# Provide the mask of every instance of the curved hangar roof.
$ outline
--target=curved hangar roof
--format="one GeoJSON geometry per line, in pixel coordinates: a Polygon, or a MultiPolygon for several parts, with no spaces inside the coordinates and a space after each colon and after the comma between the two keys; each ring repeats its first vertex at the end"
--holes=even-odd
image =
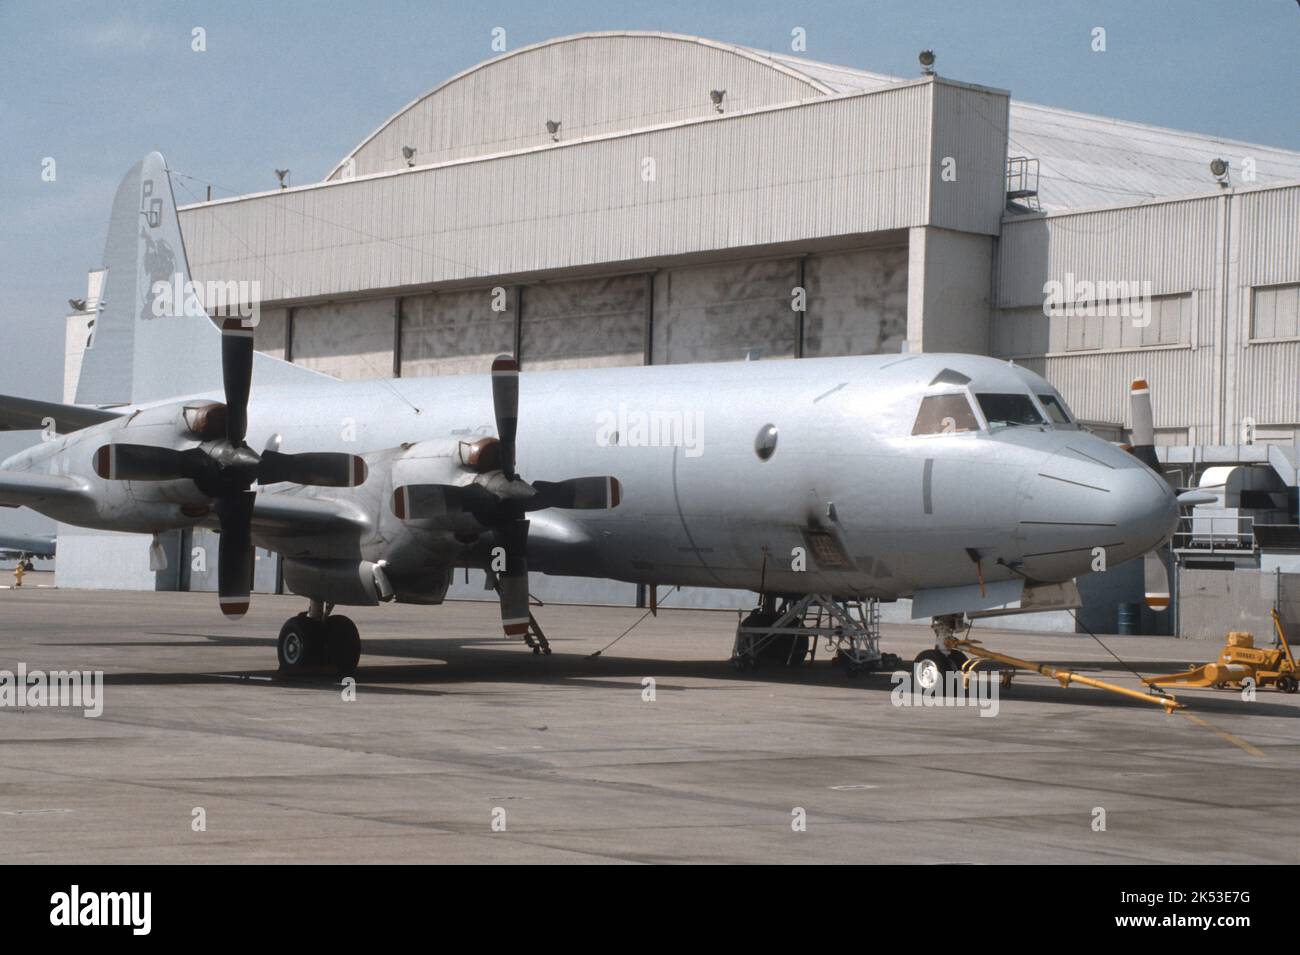
{"type": "MultiPolygon", "coordinates": [[[[333,169],[326,181],[518,150],[717,115],[711,91],[726,91],[720,106],[728,113],[822,97],[858,93],[907,81],[899,78],[690,36],[652,32],[622,31],[578,34],[523,47],[477,65],[440,84],[393,115],[333,169]],[[403,153],[403,146],[416,149],[410,160],[403,153]],[[552,135],[547,120],[561,124],[552,135]]],[[[1300,179],[1300,153],[1014,101],[1010,105],[1009,154],[1034,156],[1040,163],[1039,200],[1045,209],[1074,209],[1217,191],[1205,171],[1210,159],[1223,156],[1256,158],[1260,183],[1300,179]]]]}
{"type": "MultiPolygon", "coordinates": [[[[835,73],[840,69],[691,36],[632,31],[578,34],[527,46],[476,65],[432,89],[397,112],[337,165],[327,180],[400,169],[411,163],[422,165],[545,145],[552,141],[547,120],[561,124],[553,137],[561,142],[715,115],[712,91],[725,91],[721,106],[728,113],[833,94],[836,89],[813,74],[817,67],[835,73]],[[410,161],[402,154],[404,146],[417,150],[410,161]]],[[[879,85],[889,85],[892,79],[879,76],[879,85]]]]}

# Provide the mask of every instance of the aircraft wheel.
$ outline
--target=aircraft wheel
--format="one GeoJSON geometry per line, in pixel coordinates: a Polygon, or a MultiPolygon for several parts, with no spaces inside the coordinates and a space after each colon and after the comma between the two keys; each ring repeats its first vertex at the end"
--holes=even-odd
{"type": "Polygon", "coordinates": [[[355,674],[360,656],[361,643],[358,630],[354,622],[346,616],[332,615],[325,620],[325,638],[326,660],[335,667],[339,676],[349,676],[355,674]]]}
{"type": "Polygon", "coordinates": [[[318,625],[303,614],[289,619],[282,627],[278,637],[277,652],[281,672],[300,670],[307,665],[313,656],[314,645],[318,643],[317,633],[318,625]]]}
{"type": "Polygon", "coordinates": [[[914,660],[913,667],[913,675],[916,685],[925,690],[935,689],[941,696],[945,691],[945,675],[951,668],[951,663],[946,655],[936,650],[927,650],[918,654],[914,660]]]}
{"type": "Polygon", "coordinates": [[[807,635],[787,635],[783,634],[768,639],[757,652],[758,659],[761,663],[779,666],[797,666],[803,663],[809,651],[809,643],[807,635]]]}
{"type": "Polygon", "coordinates": [[[952,669],[958,672],[961,672],[965,663],[967,662],[968,658],[964,653],[959,650],[952,650],[947,653],[947,657],[952,669]]]}
{"type": "MultiPolygon", "coordinates": [[[[754,665],[798,666],[804,662],[810,652],[810,644],[807,635],[796,635],[780,634],[764,640],[757,650],[749,654],[754,665]]],[[[777,620],[777,614],[755,609],[743,621],[741,627],[768,627],[777,620]]],[[[747,649],[753,647],[759,639],[751,635],[746,638],[747,649]]]]}

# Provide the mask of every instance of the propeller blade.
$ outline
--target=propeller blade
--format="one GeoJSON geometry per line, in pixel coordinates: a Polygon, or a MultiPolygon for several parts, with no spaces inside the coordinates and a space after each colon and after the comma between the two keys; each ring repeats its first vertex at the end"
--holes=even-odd
{"type": "Polygon", "coordinates": [[[368,469],[363,459],[359,456],[338,452],[313,452],[290,454],[268,449],[261,456],[257,472],[258,482],[265,485],[283,482],[322,487],[357,487],[366,480],[368,469]]]}
{"type": "Polygon", "coordinates": [[[424,485],[405,485],[395,489],[390,503],[394,515],[403,520],[417,520],[438,518],[449,513],[472,512],[494,506],[498,503],[493,496],[477,485],[458,486],[451,485],[428,484],[424,485]]]}
{"type": "Polygon", "coordinates": [[[1148,383],[1143,379],[1137,379],[1132,382],[1130,392],[1131,415],[1133,423],[1131,432],[1132,454],[1156,472],[1163,474],[1163,470],[1155,453],[1153,418],[1150,389],[1148,383]]]}
{"type": "Polygon", "coordinates": [[[247,428],[247,409],[254,358],[253,329],[245,325],[242,319],[228,318],[222,324],[222,365],[227,421],[227,439],[234,444],[239,444],[244,440],[247,428]]]}
{"type": "Polygon", "coordinates": [[[250,491],[240,491],[217,498],[216,505],[220,528],[218,559],[218,591],[221,610],[227,618],[238,619],[247,613],[254,561],[251,536],[251,522],[256,494],[250,491]]]}
{"type": "Polygon", "coordinates": [[[93,464],[95,473],[104,480],[164,481],[198,477],[204,470],[209,461],[207,455],[197,448],[182,450],[158,446],[112,443],[100,447],[94,455],[93,464]]]}
{"type": "Polygon", "coordinates": [[[528,598],[528,575],[526,555],[526,547],[529,522],[521,519],[511,521],[496,530],[505,552],[505,569],[497,578],[503,630],[507,636],[521,636],[528,631],[530,620],[528,598]]]}
{"type": "Polygon", "coordinates": [[[507,478],[513,479],[515,475],[519,388],[518,379],[518,363],[513,357],[503,355],[497,357],[492,363],[492,389],[495,420],[500,443],[501,469],[507,478]]]}
{"type": "Polygon", "coordinates": [[[594,476],[578,478],[557,482],[535,481],[532,485],[537,492],[536,497],[525,504],[526,510],[536,510],[546,508],[581,509],[607,509],[617,507],[621,498],[621,486],[617,479],[611,476],[594,476]]]}
{"type": "Polygon", "coordinates": [[[1149,608],[1155,611],[1165,611],[1168,607],[1172,596],[1166,559],[1167,547],[1163,547],[1150,551],[1144,557],[1145,602],[1149,608]]]}

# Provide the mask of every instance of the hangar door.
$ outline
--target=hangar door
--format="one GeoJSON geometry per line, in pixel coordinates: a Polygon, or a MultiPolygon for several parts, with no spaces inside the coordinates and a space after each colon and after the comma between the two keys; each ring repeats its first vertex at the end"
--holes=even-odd
{"type": "Polygon", "coordinates": [[[521,334],[521,368],[532,370],[639,365],[643,363],[645,326],[648,292],[648,276],[634,274],[603,278],[538,284],[524,287],[521,334]]]}
{"type": "Polygon", "coordinates": [[[406,377],[485,373],[490,370],[492,359],[501,354],[514,354],[514,342],[516,289],[503,287],[498,294],[491,287],[471,290],[438,293],[406,298],[402,302],[401,339],[401,376],[406,377]]]}
{"type": "Polygon", "coordinates": [[[907,337],[908,251],[906,247],[866,249],[811,255],[805,261],[805,284],[807,295],[803,354],[807,357],[898,353],[907,337]]]}
{"type": "Polygon", "coordinates": [[[799,317],[792,307],[792,296],[799,279],[799,262],[797,257],[756,261],[732,262],[669,270],[656,274],[652,361],[657,364],[795,357],[799,317]]]}
{"type": "Polygon", "coordinates": [[[392,374],[392,355],[395,323],[393,298],[378,300],[327,304],[297,308],[294,312],[292,334],[292,356],[294,363],[343,379],[389,378],[392,374]]]}

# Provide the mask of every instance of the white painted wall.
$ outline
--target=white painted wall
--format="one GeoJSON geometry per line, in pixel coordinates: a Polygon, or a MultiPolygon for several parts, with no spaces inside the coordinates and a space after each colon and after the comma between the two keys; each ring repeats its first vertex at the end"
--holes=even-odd
{"type": "Polygon", "coordinates": [[[56,586],[63,588],[85,588],[119,590],[155,590],[155,573],[149,569],[149,547],[152,539],[147,535],[115,533],[82,528],[59,523],[55,577],[56,586]]]}
{"type": "Polygon", "coordinates": [[[988,354],[990,342],[990,312],[994,241],[992,237],[923,226],[909,229],[908,348],[910,352],[956,352],[988,354]]]}

